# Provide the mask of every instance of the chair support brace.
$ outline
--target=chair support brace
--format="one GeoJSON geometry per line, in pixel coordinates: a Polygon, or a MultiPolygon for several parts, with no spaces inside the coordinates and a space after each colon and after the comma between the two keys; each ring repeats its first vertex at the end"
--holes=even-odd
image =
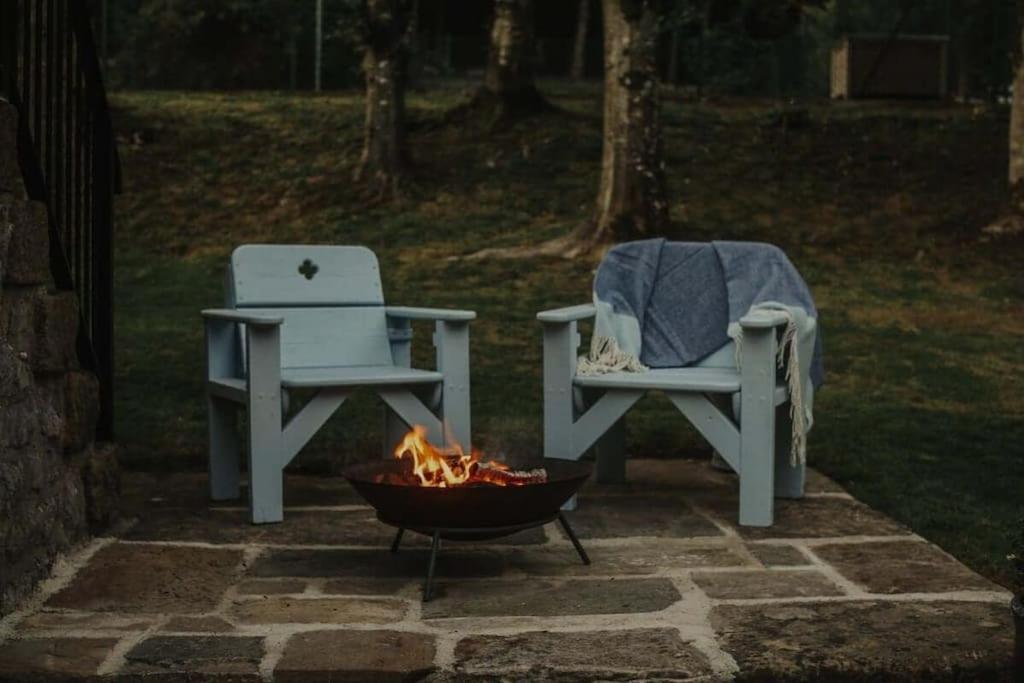
{"type": "Polygon", "coordinates": [[[570,436],[569,451],[570,459],[577,459],[612,427],[645,393],[642,389],[607,392],[602,396],[585,412],[573,423],[570,436]]]}
{"type": "Polygon", "coordinates": [[[718,452],[734,471],[739,471],[740,433],[735,423],[704,395],[682,392],[669,392],[668,397],[673,404],[718,452]]]}
{"type": "Polygon", "coordinates": [[[327,388],[319,390],[308,403],[296,414],[292,417],[284,428],[282,438],[283,444],[281,468],[286,467],[306,444],[347,399],[351,393],[349,389],[333,388],[327,388]]]}
{"type": "Polygon", "coordinates": [[[399,418],[408,425],[422,425],[428,430],[427,439],[438,444],[443,438],[443,432],[441,420],[435,415],[408,389],[387,387],[377,390],[378,395],[399,418]]]}

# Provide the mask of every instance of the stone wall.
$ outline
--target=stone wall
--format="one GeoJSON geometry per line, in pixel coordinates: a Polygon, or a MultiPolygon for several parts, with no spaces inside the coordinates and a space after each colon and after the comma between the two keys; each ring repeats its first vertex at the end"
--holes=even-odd
{"type": "Polygon", "coordinates": [[[0,617],[10,612],[49,570],[58,555],[111,521],[118,487],[116,453],[111,445],[94,443],[99,402],[97,378],[79,366],[76,342],[79,318],[75,292],[55,291],[49,265],[47,206],[27,199],[16,155],[17,114],[13,107],[0,99],[0,341],[0,617]]]}

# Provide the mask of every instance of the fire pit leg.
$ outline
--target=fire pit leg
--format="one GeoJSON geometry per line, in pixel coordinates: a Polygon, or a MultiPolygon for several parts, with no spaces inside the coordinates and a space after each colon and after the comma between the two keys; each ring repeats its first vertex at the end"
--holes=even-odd
{"type": "Polygon", "coordinates": [[[427,575],[423,591],[423,602],[431,601],[433,589],[433,582],[437,555],[440,548],[440,531],[434,530],[432,538],[432,542],[427,575]]]}
{"type": "Polygon", "coordinates": [[[404,528],[399,527],[396,534],[391,547],[391,552],[395,553],[399,550],[399,546],[404,532],[404,528]]]}
{"type": "Polygon", "coordinates": [[[567,535],[574,546],[582,561],[586,565],[590,565],[590,559],[576,536],[563,512],[559,512],[558,519],[567,535]]]}

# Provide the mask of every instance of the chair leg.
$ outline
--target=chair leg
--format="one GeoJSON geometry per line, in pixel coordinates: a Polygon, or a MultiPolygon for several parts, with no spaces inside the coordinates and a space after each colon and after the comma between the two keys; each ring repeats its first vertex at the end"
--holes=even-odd
{"type": "Polygon", "coordinates": [[[438,321],[435,330],[435,341],[438,370],[444,373],[444,383],[441,397],[442,407],[441,414],[445,445],[450,446],[457,444],[467,452],[471,451],[471,415],[469,349],[469,333],[468,324],[464,322],[438,321]]]}
{"type": "Polygon", "coordinates": [[[276,328],[266,331],[248,325],[247,331],[248,409],[249,497],[251,522],[257,524],[283,521],[283,436],[279,333],[276,328]]]}
{"type": "Polygon", "coordinates": [[[549,458],[574,459],[579,456],[572,452],[572,428],[574,421],[573,381],[576,361],[575,351],[579,342],[575,322],[562,325],[545,325],[543,336],[543,377],[544,395],[543,399],[544,457],[549,458]]]}
{"type": "Polygon", "coordinates": [[[596,472],[596,482],[606,484],[625,484],[626,478],[625,428],[624,418],[620,418],[597,442],[595,446],[596,472]]]}
{"type": "Polygon", "coordinates": [[[249,425],[249,501],[252,524],[259,524],[283,521],[283,470],[281,466],[281,428],[276,424],[270,424],[250,414],[249,425]]]}
{"type": "Polygon", "coordinates": [[[470,394],[467,372],[467,376],[463,383],[463,388],[457,392],[455,396],[449,396],[444,401],[444,411],[442,417],[442,423],[445,436],[446,445],[453,446],[457,444],[467,452],[471,450],[471,419],[470,394]]]}
{"type": "Polygon", "coordinates": [[[743,347],[742,381],[740,419],[740,498],[739,523],[744,526],[771,526],[773,521],[775,426],[774,389],[775,379],[775,331],[771,330],[765,333],[745,335],[743,347]]]}
{"type": "MultiPolygon", "coordinates": [[[[571,384],[571,379],[568,387],[561,391],[546,384],[543,409],[544,413],[544,458],[572,459],[572,430],[574,419],[574,411],[571,384]]],[[[570,511],[577,509],[578,501],[577,495],[573,495],[570,499],[563,504],[561,510],[570,511]]],[[[545,373],[549,372],[549,361],[546,354],[545,359],[545,373]]]]}
{"type": "Polygon", "coordinates": [[[239,456],[238,434],[236,428],[237,405],[231,401],[208,395],[209,457],[208,461],[209,491],[212,500],[226,500],[238,498],[240,493],[239,456]]]}
{"type": "Polygon", "coordinates": [[[405,434],[410,430],[406,423],[388,406],[384,405],[384,432],[382,448],[383,459],[389,459],[394,457],[393,451],[405,434]]]}
{"type": "Polygon", "coordinates": [[[799,463],[794,466],[790,464],[790,456],[792,440],[792,422],[789,412],[789,403],[776,407],[775,442],[775,472],[774,495],[781,498],[798,499],[803,497],[804,493],[806,467],[804,463],[799,463]]]}
{"type": "Polygon", "coordinates": [[[773,521],[773,501],[774,487],[773,482],[775,465],[773,456],[774,446],[773,439],[760,431],[744,428],[741,438],[743,442],[740,475],[740,495],[739,524],[745,526],[771,526],[773,521]]]}

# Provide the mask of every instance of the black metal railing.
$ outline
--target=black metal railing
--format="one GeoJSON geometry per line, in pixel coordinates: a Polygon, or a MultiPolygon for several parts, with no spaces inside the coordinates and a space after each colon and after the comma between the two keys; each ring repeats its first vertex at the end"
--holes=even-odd
{"type": "Polygon", "coordinates": [[[79,348],[80,362],[98,375],[102,402],[97,436],[104,439],[112,438],[113,416],[113,195],[120,190],[120,167],[88,7],[84,0],[0,0],[0,95],[14,105],[19,114],[18,157],[29,198],[47,203],[49,217],[52,272],[56,287],[77,292],[81,316],[79,348]]]}

